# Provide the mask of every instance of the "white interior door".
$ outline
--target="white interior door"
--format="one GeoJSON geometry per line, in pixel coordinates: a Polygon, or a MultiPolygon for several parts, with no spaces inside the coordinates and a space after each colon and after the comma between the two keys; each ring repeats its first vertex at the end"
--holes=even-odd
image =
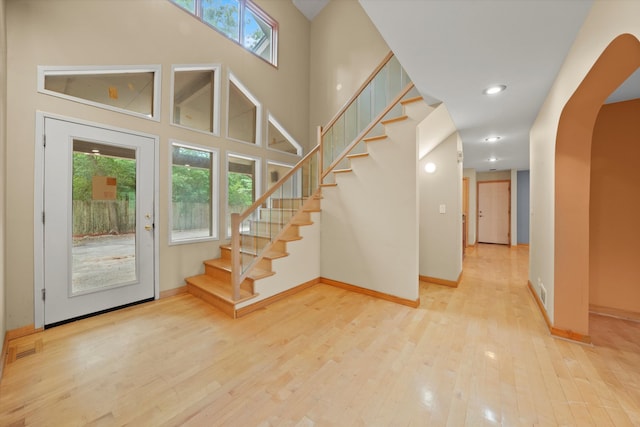
{"type": "Polygon", "coordinates": [[[499,181],[495,182],[478,182],[478,242],[485,243],[509,244],[510,202],[510,183],[507,181],[499,181]]]}
{"type": "Polygon", "coordinates": [[[46,117],[44,124],[46,143],[44,151],[44,232],[44,324],[48,325],[154,297],[154,186],[155,142],[154,138],[46,117]]]}

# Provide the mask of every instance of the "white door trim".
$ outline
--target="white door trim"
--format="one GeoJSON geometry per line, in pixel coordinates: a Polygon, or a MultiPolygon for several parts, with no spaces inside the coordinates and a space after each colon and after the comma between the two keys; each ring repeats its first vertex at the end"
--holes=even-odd
{"type": "Polygon", "coordinates": [[[159,136],[89,121],[82,120],[40,111],[36,111],[34,163],[34,289],[34,328],[40,328],[44,326],[44,302],[42,298],[42,289],[44,289],[44,226],[43,222],[44,200],[44,151],[45,119],[50,118],[113,131],[121,132],[153,139],[155,144],[154,157],[154,207],[155,213],[154,220],[155,226],[153,231],[154,235],[154,268],[154,299],[159,298],[159,208],[159,136]]]}

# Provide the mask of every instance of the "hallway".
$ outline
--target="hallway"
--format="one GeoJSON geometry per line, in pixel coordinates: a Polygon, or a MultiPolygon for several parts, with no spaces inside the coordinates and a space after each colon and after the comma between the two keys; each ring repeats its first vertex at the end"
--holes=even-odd
{"type": "Polygon", "coordinates": [[[458,426],[502,425],[507,426],[557,425],[640,426],[640,324],[596,316],[591,318],[594,346],[581,345],[550,337],[543,319],[527,287],[528,249],[491,245],[480,245],[467,251],[462,282],[457,289],[422,283],[418,310],[321,284],[235,321],[195,298],[185,294],[57,327],[11,343],[22,357],[7,365],[0,389],[0,426],[74,426],[164,425],[287,426],[458,426]]]}

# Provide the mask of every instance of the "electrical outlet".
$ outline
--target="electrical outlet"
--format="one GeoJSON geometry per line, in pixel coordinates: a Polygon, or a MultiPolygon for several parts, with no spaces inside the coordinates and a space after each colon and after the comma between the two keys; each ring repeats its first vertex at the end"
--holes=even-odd
{"type": "Polygon", "coordinates": [[[546,309],[546,290],[543,284],[540,281],[540,298],[542,303],[545,307],[546,309]]]}

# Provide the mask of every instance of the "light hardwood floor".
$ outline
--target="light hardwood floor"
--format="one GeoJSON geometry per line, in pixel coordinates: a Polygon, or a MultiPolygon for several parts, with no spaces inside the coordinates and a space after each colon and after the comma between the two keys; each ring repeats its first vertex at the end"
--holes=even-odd
{"type": "Polygon", "coordinates": [[[186,294],[61,326],[11,343],[23,357],[7,365],[0,389],[0,426],[68,426],[148,426],[179,425],[202,426],[463,426],[499,425],[512,426],[597,425],[640,426],[640,324],[592,316],[593,347],[551,338],[527,286],[527,249],[480,245],[466,255],[464,275],[458,289],[421,283],[421,306],[415,309],[321,284],[236,321],[192,296],[186,294]]]}

